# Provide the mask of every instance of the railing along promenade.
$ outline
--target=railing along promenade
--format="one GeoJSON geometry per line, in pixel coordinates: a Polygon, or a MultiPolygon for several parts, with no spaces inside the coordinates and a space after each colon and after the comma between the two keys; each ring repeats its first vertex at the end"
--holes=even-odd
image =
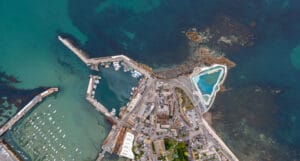
{"type": "Polygon", "coordinates": [[[0,136],[1,136],[8,130],[18,121],[28,112],[37,104],[42,101],[42,99],[53,93],[58,91],[58,88],[51,88],[47,90],[36,96],[24,107],[13,117],[4,125],[0,128],[0,136]]]}

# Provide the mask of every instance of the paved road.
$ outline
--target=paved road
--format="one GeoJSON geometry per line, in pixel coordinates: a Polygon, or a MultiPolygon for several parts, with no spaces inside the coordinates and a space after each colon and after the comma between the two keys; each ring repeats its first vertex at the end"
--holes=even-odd
{"type": "Polygon", "coordinates": [[[201,100],[201,96],[200,98],[198,97],[200,96],[192,94],[194,93],[193,89],[192,84],[188,77],[179,77],[175,79],[171,79],[171,80],[167,82],[173,86],[178,87],[184,90],[185,94],[186,93],[193,103],[195,107],[199,107],[195,109],[202,114],[204,110],[202,106],[201,100]]]}

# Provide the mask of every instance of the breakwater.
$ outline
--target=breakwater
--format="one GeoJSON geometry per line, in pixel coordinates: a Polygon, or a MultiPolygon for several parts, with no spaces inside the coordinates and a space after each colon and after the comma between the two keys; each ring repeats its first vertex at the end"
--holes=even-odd
{"type": "Polygon", "coordinates": [[[47,90],[36,96],[24,107],[13,117],[4,125],[0,128],[0,136],[1,136],[8,130],[19,120],[28,112],[38,103],[42,101],[43,99],[44,98],[53,93],[58,91],[58,88],[51,88],[47,90]]]}
{"type": "Polygon", "coordinates": [[[81,50],[71,43],[71,41],[66,38],[64,38],[60,36],[58,36],[58,39],[68,48],[76,55],[88,66],[93,70],[99,71],[99,65],[107,63],[117,62],[121,62],[121,61],[135,70],[142,74],[146,77],[150,77],[153,73],[150,67],[147,67],[143,64],[138,63],[125,55],[121,54],[120,55],[103,57],[95,58],[89,58],[86,53],[81,50]]]}

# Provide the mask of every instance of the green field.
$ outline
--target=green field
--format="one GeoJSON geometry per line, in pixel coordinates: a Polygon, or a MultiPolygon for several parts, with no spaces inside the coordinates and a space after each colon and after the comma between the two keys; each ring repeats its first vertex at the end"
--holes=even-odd
{"type": "Polygon", "coordinates": [[[168,155],[167,156],[168,160],[177,161],[188,161],[188,154],[186,144],[183,142],[177,142],[176,140],[168,138],[164,139],[165,146],[167,151],[168,151],[168,155]]]}

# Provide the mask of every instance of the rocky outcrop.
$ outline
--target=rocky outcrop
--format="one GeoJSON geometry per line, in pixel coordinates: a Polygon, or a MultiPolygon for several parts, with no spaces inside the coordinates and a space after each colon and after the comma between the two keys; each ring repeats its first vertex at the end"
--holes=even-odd
{"type": "Polygon", "coordinates": [[[254,44],[254,36],[251,31],[249,27],[238,22],[228,17],[224,16],[219,16],[211,25],[200,31],[196,28],[192,28],[184,32],[183,32],[189,41],[190,51],[188,59],[183,63],[175,67],[164,69],[156,70],[155,74],[157,77],[166,79],[173,78],[183,75],[190,74],[196,66],[210,66],[214,64],[220,64],[225,65],[229,68],[232,68],[236,66],[234,62],[225,57],[224,52],[228,53],[232,50],[238,49],[245,46],[250,46],[254,44]]]}
{"type": "Polygon", "coordinates": [[[214,52],[217,52],[209,49],[210,48],[201,47],[200,48],[196,50],[193,54],[189,56],[188,60],[184,63],[178,66],[171,68],[165,69],[158,71],[155,72],[156,76],[160,78],[167,79],[173,78],[177,77],[181,75],[187,75],[192,73],[193,69],[197,66],[209,66],[215,64],[220,64],[225,65],[229,68],[233,68],[236,64],[230,60],[223,56],[214,52]]]}
{"type": "Polygon", "coordinates": [[[215,52],[207,48],[202,47],[198,49],[195,54],[197,55],[194,57],[199,57],[198,59],[205,65],[209,66],[215,64],[220,64],[225,65],[229,68],[231,68],[235,66],[236,64],[232,61],[226,58],[225,56],[221,55],[222,56],[214,55],[213,52],[215,52]]]}

